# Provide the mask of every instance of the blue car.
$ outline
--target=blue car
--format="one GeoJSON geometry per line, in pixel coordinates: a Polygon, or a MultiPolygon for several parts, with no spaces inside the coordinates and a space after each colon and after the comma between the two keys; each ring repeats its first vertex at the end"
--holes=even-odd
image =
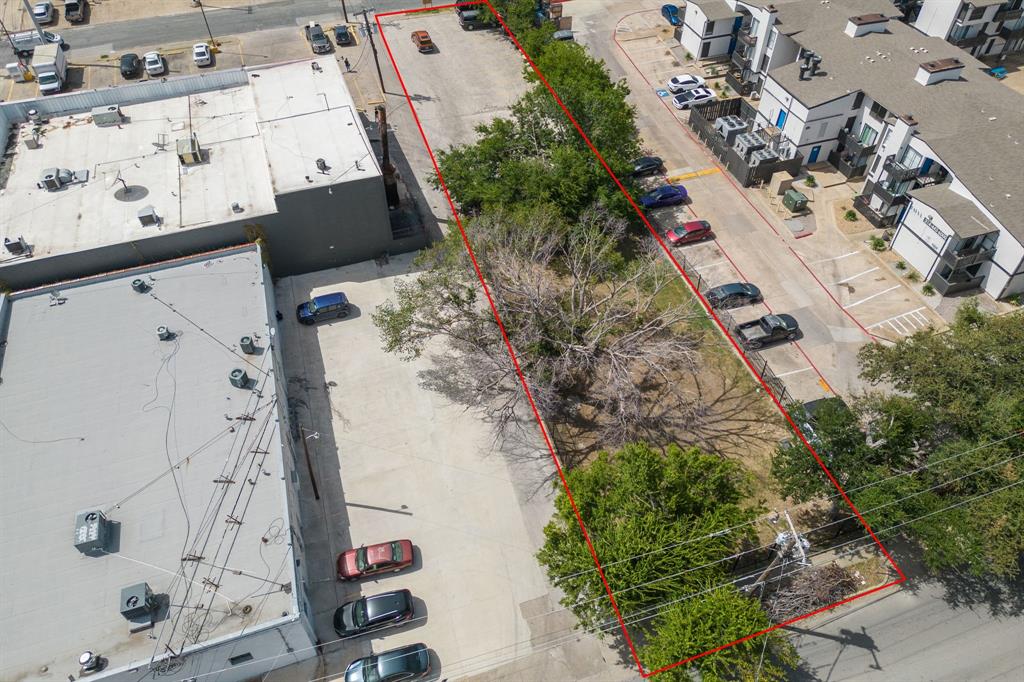
{"type": "Polygon", "coordinates": [[[640,204],[646,209],[682,204],[687,200],[688,194],[684,187],[680,185],[664,185],[640,197],[640,204]]]}
{"type": "Polygon", "coordinates": [[[315,297],[311,300],[298,305],[296,312],[298,321],[305,325],[311,325],[326,319],[346,318],[351,311],[349,301],[344,293],[336,292],[315,297]]]}
{"type": "Polygon", "coordinates": [[[676,5],[666,4],[661,7],[661,12],[665,19],[673,26],[680,26],[682,22],[679,16],[679,9],[676,5]]]}

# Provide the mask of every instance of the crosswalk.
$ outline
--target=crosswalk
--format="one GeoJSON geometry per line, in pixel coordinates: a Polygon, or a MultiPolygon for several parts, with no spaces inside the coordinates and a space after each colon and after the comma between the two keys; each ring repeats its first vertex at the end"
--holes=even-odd
{"type": "Polygon", "coordinates": [[[900,336],[908,336],[931,326],[928,316],[923,313],[926,307],[920,307],[915,309],[873,324],[866,327],[869,329],[876,329],[880,331],[891,331],[900,336]]]}

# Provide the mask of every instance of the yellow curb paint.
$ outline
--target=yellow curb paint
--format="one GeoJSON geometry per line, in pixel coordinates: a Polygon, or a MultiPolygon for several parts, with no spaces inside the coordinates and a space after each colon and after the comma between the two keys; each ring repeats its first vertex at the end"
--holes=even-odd
{"type": "Polygon", "coordinates": [[[819,378],[818,382],[824,390],[830,393],[834,393],[834,392],[829,385],[823,378],[819,378]]]}
{"type": "Polygon", "coordinates": [[[677,182],[698,177],[719,173],[721,172],[720,168],[714,167],[675,176],[668,177],[669,182],[677,182]]]}

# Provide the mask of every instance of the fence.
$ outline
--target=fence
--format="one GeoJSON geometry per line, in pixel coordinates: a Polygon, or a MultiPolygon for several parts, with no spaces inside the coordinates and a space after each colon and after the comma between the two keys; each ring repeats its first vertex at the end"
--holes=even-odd
{"type": "MultiPolygon", "coordinates": [[[[742,350],[758,377],[763,381],[778,400],[783,403],[794,399],[793,395],[789,393],[785,384],[774,372],[767,361],[758,351],[742,350]]],[[[705,295],[707,291],[706,283],[701,274],[688,260],[685,255],[677,252],[674,256],[675,260],[686,273],[701,295],[705,295]]],[[[737,324],[735,318],[726,310],[715,310],[716,315],[731,336],[737,324]]]]}

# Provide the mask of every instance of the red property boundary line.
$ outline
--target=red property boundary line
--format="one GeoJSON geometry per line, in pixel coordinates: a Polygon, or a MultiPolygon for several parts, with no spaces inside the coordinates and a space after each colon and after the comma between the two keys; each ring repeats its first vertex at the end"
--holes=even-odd
{"type": "Polygon", "coordinates": [[[540,81],[546,87],[593,154],[622,193],[711,317],[778,408],[800,440],[811,454],[897,573],[900,578],[862,593],[826,606],[652,671],[645,670],[629,632],[568,484],[556,451],[537,408],[517,356],[478,263],[461,219],[442,176],[436,159],[381,24],[381,17],[429,12],[457,7],[479,5],[482,1],[462,2],[381,13],[374,15],[378,30],[431,161],[474,268],[539,428],[553,461],[587,546],[603,584],[631,654],[642,677],[648,678],[815,615],[905,582],[907,578],[799,428],[775,394],[762,378],[705,299],[676,260],[667,246],[608,165],[581,127],[489,1],[482,0],[490,9],[540,81]]]}

